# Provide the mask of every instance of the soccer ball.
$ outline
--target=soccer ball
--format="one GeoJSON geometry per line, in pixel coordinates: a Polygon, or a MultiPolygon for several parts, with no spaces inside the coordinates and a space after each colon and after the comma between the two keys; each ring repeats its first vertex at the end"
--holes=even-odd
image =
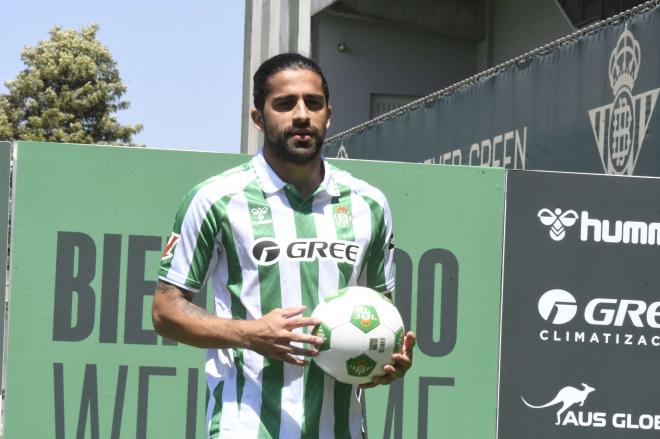
{"type": "Polygon", "coordinates": [[[320,353],[313,359],[320,368],[339,381],[350,384],[363,384],[371,381],[372,377],[384,375],[383,366],[387,364],[393,364],[391,358],[392,354],[400,351],[402,346],[404,331],[402,319],[397,309],[381,294],[364,287],[354,286],[340,290],[334,295],[327,297],[314,309],[311,316],[319,319],[322,323],[314,328],[313,334],[321,336],[326,340],[318,349],[320,353]]]}

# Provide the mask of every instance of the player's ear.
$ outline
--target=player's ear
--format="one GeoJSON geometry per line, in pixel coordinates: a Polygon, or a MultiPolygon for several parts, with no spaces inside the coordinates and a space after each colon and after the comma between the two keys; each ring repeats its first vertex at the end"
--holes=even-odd
{"type": "Polygon", "coordinates": [[[326,122],[326,129],[328,129],[329,128],[331,124],[331,120],[332,108],[329,104],[327,107],[328,113],[328,118],[326,122]]]}
{"type": "Polygon", "coordinates": [[[259,110],[257,108],[253,108],[251,111],[251,117],[253,121],[253,122],[258,130],[263,131],[263,113],[259,110]]]}

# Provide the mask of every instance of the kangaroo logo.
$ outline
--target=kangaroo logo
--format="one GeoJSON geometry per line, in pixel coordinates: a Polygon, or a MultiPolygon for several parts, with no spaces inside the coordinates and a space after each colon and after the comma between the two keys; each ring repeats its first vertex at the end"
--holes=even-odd
{"type": "Polygon", "coordinates": [[[573,209],[562,213],[561,209],[557,208],[553,211],[544,207],[536,214],[543,225],[550,226],[549,234],[552,239],[556,241],[562,240],[565,236],[565,227],[571,227],[577,222],[578,215],[573,209]]]}
{"type": "Polygon", "coordinates": [[[551,401],[545,404],[536,406],[529,403],[521,396],[522,401],[530,408],[539,409],[549,407],[561,403],[562,405],[556,414],[557,420],[555,425],[560,425],[560,416],[573,405],[578,403],[582,407],[588,395],[596,389],[584,383],[581,383],[584,389],[579,389],[571,386],[567,386],[561,389],[551,401]]]}

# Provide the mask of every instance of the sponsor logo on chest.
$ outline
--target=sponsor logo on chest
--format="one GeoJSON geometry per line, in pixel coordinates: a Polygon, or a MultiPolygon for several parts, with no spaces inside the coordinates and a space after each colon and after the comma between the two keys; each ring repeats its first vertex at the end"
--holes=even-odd
{"type": "Polygon", "coordinates": [[[283,258],[293,261],[306,262],[317,260],[331,260],[337,262],[356,264],[362,252],[362,246],[356,242],[340,240],[306,239],[299,239],[288,242],[282,242],[270,237],[256,239],[252,246],[250,253],[254,262],[258,265],[266,266],[274,264],[283,258]]]}

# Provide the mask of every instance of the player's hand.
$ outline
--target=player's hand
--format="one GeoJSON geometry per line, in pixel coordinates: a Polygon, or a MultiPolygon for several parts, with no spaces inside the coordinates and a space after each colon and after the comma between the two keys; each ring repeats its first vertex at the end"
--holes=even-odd
{"type": "Polygon", "coordinates": [[[322,337],[306,334],[301,331],[293,331],[296,329],[321,324],[318,319],[303,316],[305,306],[291,308],[275,309],[259,319],[250,322],[249,329],[245,335],[245,347],[267,357],[278,359],[288,363],[302,366],[309,362],[297,356],[315,356],[319,353],[315,347],[321,345],[324,341],[322,337]],[[301,347],[301,343],[312,345],[309,349],[301,347]]]}
{"type": "Polygon", "coordinates": [[[410,331],[405,334],[402,349],[400,353],[396,353],[392,355],[393,365],[385,365],[383,368],[385,374],[380,376],[373,377],[371,382],[359,386],[364,389],[374,387],[380,384],[385,385],[390,384],[397,379],[402,378],[412,366],[413,350],[416,343],[416,335],[410,331]]]}

